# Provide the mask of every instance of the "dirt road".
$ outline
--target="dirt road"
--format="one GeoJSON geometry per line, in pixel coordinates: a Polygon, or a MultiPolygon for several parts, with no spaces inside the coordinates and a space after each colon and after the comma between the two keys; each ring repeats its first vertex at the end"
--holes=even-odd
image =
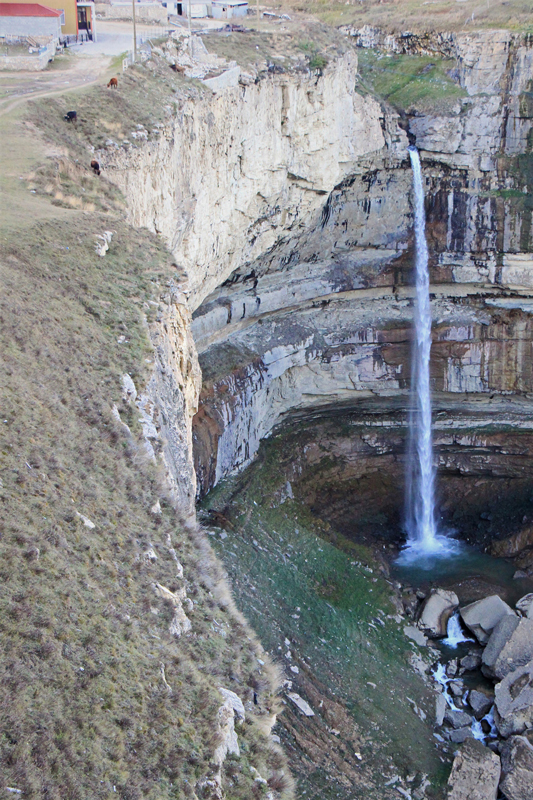
{"type": "Polygon", "coordinates": [[[53,67],[42,72],[18,72],[0,73],[0,116],[4,116],[29,99],[35,99],[67,92],[73,89],[88,86],[104,79],[105,74],[108,70],[111,62],[111,57],[100,54],[93,56],[80,57],[71,54],[57,57],[53,67]]]}

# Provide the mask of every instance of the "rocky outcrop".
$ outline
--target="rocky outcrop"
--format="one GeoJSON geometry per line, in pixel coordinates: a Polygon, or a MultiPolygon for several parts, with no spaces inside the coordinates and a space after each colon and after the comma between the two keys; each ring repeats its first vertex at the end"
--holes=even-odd
{"type": "Polygon", "coordinates": [[[195,511],[196,478],[193,464],[191,423],[198,406],[201,378],[196,349],[190,331],[190,312],[187,300],[187,283],[183,279],[176,281],[171,281],[162,295],[158,310],[157,321],[149,327],[155,356],[152,374],[142,396],[137,403],[141,411],[146,440],[161,450],[165,466],[168,484],[175,503],[185,519],[194,517],[195,511]]]}
{"type": "Polygon", "coordinates": [[[447,800],[496,800],[500,775],[500,760],[497,755],[475,740],[470,739],[463,744],[455,757],[448,784],[447,800]]]}
{"type": "Polygon", "coordinates": [[[502,750],[501,759],[503,779],[500,788],[507,800],[533,800],[533,747],[526,737],[516,736],[510,738],[502,750]]]}
{"type": "Polygon", "coordinates": [[[496,686],[495,697],[496,712],[495,717],[495,722],[500,734],[506,738],[514,734],[520,734],[533,726],[533,660],[529,663],[512,671],[496,686]]]}
{"type": "Polygon", "coordinates": [[[506,615],[501,620],[494,629],[483,653],[482,661],[484,673],[489,676],[502,679],[511,672],[528,663],[533,657],[533,620],[506,615]]]}
{"type": "Polygon", "coordinates": [[[246,86],[239,85],[214,95],[210,92],[183,101],[161,130],[159,139],[131,152],[104,151],[99,155],[102,164],[127,197],[131,223],[162,233],[189,277],[192,309],[243,264],[249,263],[298,230],[302,222],[313,217],[335,185],[345,178],[363,155],[381,150],[385,142],[381,122],[382,113],[378,102],[355,92],[354,80],[358,60],[350,52],[318,78],[313,74],[273,75],[246,86]]]}
{"type": "Polygon", "coordinates": [[[428,635],[434,637],[444,637],[446,634],[448,621],[460,604],[457,596],[454,592],[441,589],[435,589],[426,600],[421,610],[418,622],[418,627],[428,635]]]}
{"type": "Polygon", "coordinates": [[[474,633],[476,637],[481,644],[486,644],[493,629],[505,615],[514,615],[515,612],[497,595],[493,595],[468,605],[460,609],[460,615],[466,627],[474,633]]]}

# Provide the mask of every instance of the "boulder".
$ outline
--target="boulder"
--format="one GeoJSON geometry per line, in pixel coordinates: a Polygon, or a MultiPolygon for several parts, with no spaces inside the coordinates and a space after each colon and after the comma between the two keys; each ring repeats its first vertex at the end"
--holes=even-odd
{"type": "Polygon", "coordinates": [[[484,693],[477,690],[471,690],[468,695],[468,702],[474,713],[474,715],[477,720],[481,720],[488,712],[494,703],[494,698],[484,693]]]}
{"type": "Polygon", "coordinates": [[[490,550],[491,554],[498,557],[510,557],[515,556],[523,550],[533,544],[533,526],[527,526],[515,534],[505,539],[492,543],[490,550]]]}
{"type": "Polygon", "coordinates": [[[533,800],[533,747],[524,736],[513,736],[504,744],[501,754],[501,762],[503,778],[499,788],[507,800],[533,800]]]}
{"type": "Polygon", "coordinates": [[[447,677],[453,678],[457,675],[458,671],[458,659],[456,658],[450,660],[446,665],[446,673],[447,677]]]}
{"type": "Polygon", "coordinates": [[[436,698],[435,717],[435,722],[438,727],[442,726],[444,720],[444,716],[447,708],[447,703],[444,694],[438,694],[436,698]]]}
{"type": "Polygon", "coordinates": [[[467,654],[467,655],[460,659],[460,671],[472,671],[477,669],[481,666],[482,660],[481,653],[475,653],[471,652],[467,654]]]}
{"type": "Polygon", "coordinates": [[[448,782],[448,789],[447,800],[496,800],[500,775],[500,760],[498,756],[475,739],[468,739],[456,754],[448,782]]]}
{"type": "Polygon", "coordinates": [[[481,644],[486,644],[494,628],[501,619],[506,615],[515,615],[514,610],[497,595],[493,595],[470,604],[461,609],[459,613],[465,625],[476,637],[481,644]]]}
{"type": "Polygon", "coordinates": [[[422,647],[427,645],[427,639],[424,635],[418,628],[413,625],[404,627],[403,629],[406,636],[417,644],[422,647]]]}
{"type": "Polygon", "coordinates": [[[496,686],[495,695],[495,724],[501,735],[506,738],[514,734],[520,734],[528,728],[533,727],[533,660],[526,665],[511,672],[496,686]]]}
{"type": "Polygon", "coordinates": [[[454,592],[440,589],[435,589],[425,601],[421,610],[418,622],[418,626],[429,637],[437,638],[446,636],[448,621],[460,604],[458,598],[454,592]]]}
{"type": "Polygon", "coordinates": [[[524,616],[530,619],[533,619],[533,593],[529,593],[523,597],[517,602],[515,606],[518,611],[524,616]]]}
{"type": "Polygon", "coordinates": [[[458,729],[453,729],[443,732],[444,737],[451,742],[458,744],[462,744],[464,742],[469,739],[473,739],[474,737],[471,727],[466,726],[458,729]]]}
{"type": "Polygon", "coordinates": [[[493,631],[482,656],[482,672],[488,676],[502,679],[510,672],[528,663],[533,657],[533,620],[507,615],[502,618],[493,631]]]}
{"type": "Polygon", "coordinates": [[[456,680],[452,680],[448,685],[449,690],[451,694],[455,697],[460,697],[463,695],[465,687],[462,681],[456,680]]]}
{"type": "Polygon", "coordinates": [[[464,711],[447,708],[444,715],[444,720],[450,724],[455,729],[459,729],[466,726],[470,726],[472,724],[472,720],[470,716],[466,713],[464,711]]]}

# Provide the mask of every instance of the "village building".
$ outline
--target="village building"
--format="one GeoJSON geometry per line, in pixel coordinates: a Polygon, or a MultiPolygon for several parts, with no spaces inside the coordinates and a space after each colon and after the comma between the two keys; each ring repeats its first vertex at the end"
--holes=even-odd
{"type": "Polygon", "coordinates": [[[46,44],[52,40],[58,43],[61,33],[61,25],[65,15],[59,10],[36,3],[16,3],[0,2],[0,38],[9,41],[31,38],[36,45],[46,44]]]}
{"type": "MultiPolygon", "coordinates": [[[[46,0],[45,7],[62,12],[60,37],[62,41],[67,40],[72,40],[77,41],[84,38],[96,41],[96,29],[95,22],[96,16],[94,3],[86,0],[46,0]]],[[[6,0],[0,0],[0,5],[14,5],[6,0]]],[[[36,5],[23,3],[22,5],[36,5]]]]}
{"type": "MultiPolygon", "coordinates": [[[[189,5],[188,0],[168,0],[167,4],[168,14],[175,14],[187,18],[189,14],[189,5]]],[[[204,18],[209,16],[210,3],[203,3],[192,0],[190,4],[190,15],[192,19],[204,18]]]]}
{"type": "Polygon", "coordinates": [[[211,5],[212,17],[216,19],[229,19],[241,17],[246,17],[248,10],[248,4],[247,0],[212,0],[211,5]]]}

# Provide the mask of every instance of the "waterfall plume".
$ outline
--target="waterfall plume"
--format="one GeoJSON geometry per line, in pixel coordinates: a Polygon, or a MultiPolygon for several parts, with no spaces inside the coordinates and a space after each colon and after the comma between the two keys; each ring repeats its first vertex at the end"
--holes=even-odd
{"type": "Polygon", "coordinates": [[[415,233],[416,296],[415,313],[415,333],[412,352],[411,394],[406,482],[406,520],[407,542],[401,558],[407,560],[433,554],[445,554],[455,550],[455,543],[438,533],[435,511],[435,472],[433,457],[432,417],[430,379],[431,331],[431,312],[429,286],[428,250],[425,229],[424,192],[419,154],[415,147],[410,147],[409,152],[413,174],[415,233]]]}

